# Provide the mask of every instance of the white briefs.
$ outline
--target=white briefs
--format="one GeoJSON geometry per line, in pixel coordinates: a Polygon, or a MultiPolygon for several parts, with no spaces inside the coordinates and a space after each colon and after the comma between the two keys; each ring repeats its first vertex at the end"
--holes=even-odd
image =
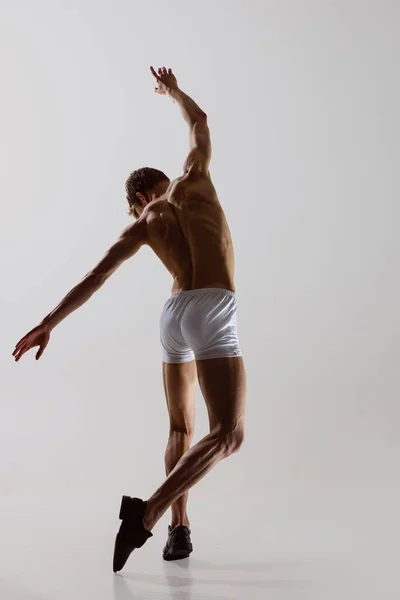
{"type": "Polygon", "coordinates": [[[160,334],[163,353],[163,361],[167,363],[181,363],[190,361],[195,359],[199,360],[224,357],[234,357],[242,355],[238,342],[236,317],[237,309],[237,302],[235,293],[229,290],[217,288],[205,288],[180,292],[172,295],[164,306],[160,320],[160,334]]]}

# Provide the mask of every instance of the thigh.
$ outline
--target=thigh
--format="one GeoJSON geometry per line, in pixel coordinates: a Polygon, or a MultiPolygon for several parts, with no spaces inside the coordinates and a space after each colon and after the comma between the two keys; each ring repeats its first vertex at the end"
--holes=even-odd
{"type": "Polygon", "coordinates": [[[220,429],[228,432],[243,426],[245,413],[246,397],[246,375],[243,357],[226,357],[196,361],[198,378],[202,393],[207,406],[211,430],[220,429]]]}
{"type": "Polygon", "coordinates": [[[169,301],[165,304],[160,317],[160,338],[162,349],[162,360],[166,363],[173,363],[182,364],[194,360],[194,356],[193,352],[187,343],[182,334],[181,322],[184,309],[178,298],[171,297],[169,301]]]}
{"type": "Polygon", "coordinates": [[[172,364],[163,362],[163,379],[171,429],[178,430],[184,430],[192,433],[194,428],[195,408],[195,390],[197,379],[196,364],[193,360],[188,362],[172,364]]]}

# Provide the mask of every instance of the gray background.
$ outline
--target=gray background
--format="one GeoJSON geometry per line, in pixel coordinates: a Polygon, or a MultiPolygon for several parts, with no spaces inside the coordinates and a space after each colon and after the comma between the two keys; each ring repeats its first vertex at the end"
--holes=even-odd
{"type": "MultiPolygon", "coordinates": [[[[106,565],[121,493],[148,497],[163,479],[168,422],[161,381],[158,318],[171,284],[169,275],[147,247],[123,266],[85,306],[55,329],[48,348],[38,364],[31,352],[16,366],[10,356],[16,341],[44,317],[94,265],[129,222],[123,182],[133,169],[144,166],[160,168],[172,178],[180,175],[188,147],[187,125],[171,100],[156,95],[149,65],[173,67],[181,87],[208,113],[213,145],[212,176],[232,229],[236,252],[239,332],[248,371],[247,437],[242,452],[217,467],[190,495],[189,514],[199,544],[211,539],[225,557],[234,551],[243,563],[239,540],[253,536],[252,548],[260,561],[325,559],[329,565],[351,565],[370,593],[392,598],[395,558],[390,556],[400,534],[398,469],[400,454],[399,421],[399,189],[397,161],[399,132],[399,3],[392,1],[293,1],[138,2],[123,0],[19,1],[3,0],[0,6],[1,67],[0,162],[2,216],[0,223],[2,288],[1,319],[0,520],[6,545],[1,549],[2,576],[9,581],[8,598],[35,598],[13,589],[17,571],[36,593],[78,598],[77,589],[59,583],[56,558],[45,539],[64,539],[61,563],[72,566],[80,549],[95,539],[106,565]],[[45,568],[53,559],[53,579],[45,568]]],[[[206,411],[198,395],[196,440],[207,432],[206,411]]],[[[263,587],[246,592],[237,587],[228,598],[267,597],[263,587]]],[[[166,514],[158,531],[161,545],[168,519],[166,514]]],[[[126,591],[113,592],[118,600],[131,598],[126,591]]]]}

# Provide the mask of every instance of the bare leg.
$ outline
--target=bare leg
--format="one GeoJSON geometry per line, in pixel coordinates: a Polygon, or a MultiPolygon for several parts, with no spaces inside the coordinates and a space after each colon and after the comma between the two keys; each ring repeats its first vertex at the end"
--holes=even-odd
{"type": "MultiPolygon", "coordinates": [[[[193,437],[195,413],[194,408],[195,388],[197,377],[195,360],[186,363],[174,364],[163,363],[163,374],[164,386],[170,422],[169,438],[165,455],[165,464],[167,476],[171,473],[181,458],[190,447],[193,437]]],[[[190,527],[187,511],[188,492],[186,491],[171,504],[172,516],[171,525],[173,529],[179,525],[190,527]]]]}
{"type": "Polygon", "coordinates": [[[162,485],[151,497],[148,501],[143,521],[147,530],[151,531],[157,522],[171,505],[201,479],[221,460],[239,449],[242,443],[244,434],[244,420],[246,396],[246,379],[243,359],[239,357],[232,358],[222,358],[197,361],[197,370],[199,381],[209,414],[210,428],[210,434],[203,439],[184,454],[162,485]]]}

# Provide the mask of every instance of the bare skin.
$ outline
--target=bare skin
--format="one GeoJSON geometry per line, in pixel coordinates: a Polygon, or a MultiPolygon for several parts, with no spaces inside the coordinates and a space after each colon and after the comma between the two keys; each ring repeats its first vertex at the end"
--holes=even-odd
{"type": "MultiPolygon", "coordinates": [[[[172,292],[204,288],[222,288],[234,291],[234,253],[228,225],[210,176],[211,144],[206,115],[191,98],[181,91],[171,70],[163,68],[156,71],[151,69],[157,83],[156,93],[168,96],[178,104],[190,129],[190,151],[185,162],[183,174],[175,180],[162,182],[144,194],[137,193],[138,220],[127,228],[103,258],[42,322],[19,341],[13,353],[17,362],[31,348],[39,346],[35,359],[40,358],[48,344],[51,332],[59,323],[88,300],[123,262],[131,257],[144,245],[149,245],[173,277],[172,292]]],[[[163,364],[163,378],[170,420],[170,432],[165,458],[167,479],[148,500],[144,521],[145,527],[150,531],[168,508],[172,507],[172,527],[189,524],[186,508],[189,489],[201,479],[221,460],[239,449],[243,440],[246,393],[246,376],[242,357],[212,359],[179,364],[163,364]],[[210,433],[190,449],[194,425],[194,392],[197,378],[209,413],[210,433]]]]}
{"type": "MultiPolygon", "coordinates": [[[[194,405],[197,376],[195,361],[191,361],[183,364],[171,364],[163,363],[163,376],[165,392],[170,421],[169,437],[165,457],[166,476],[172,472],[183,455],[189,450],[193,437],[195,421],[195,409],[194,405]]],[[[175,528],[179,525],[191,526],[187,513],[188,492],[184,492],[171,506],[172,512],[171,528],[175,528]]]]}

